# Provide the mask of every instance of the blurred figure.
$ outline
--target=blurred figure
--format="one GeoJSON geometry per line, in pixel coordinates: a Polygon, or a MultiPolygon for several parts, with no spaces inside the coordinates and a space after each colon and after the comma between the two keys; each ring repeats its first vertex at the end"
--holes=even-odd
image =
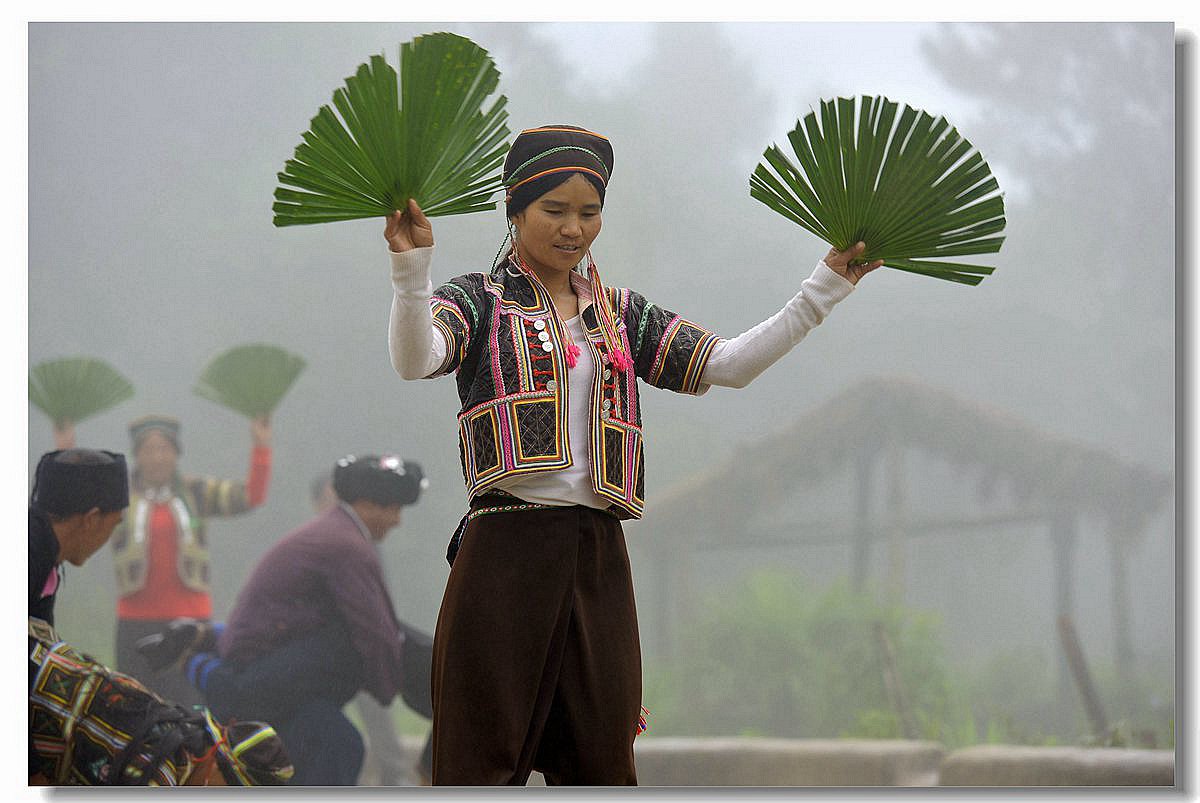
{"type": "MultiPolygon", "coordinates": [[[[367,749],[362,776],[370,776],[373,770],[378,774],[378,786],[410,785],[405,764],[405,751],[397,736],[389,706],[382,705],[367,693],[360,691],[353,700],[366,731],[367,749]]],[[[310,496],[314,511],[318,514],[324,513],[339,503],[331,474],[322,474],[315,477],[310,487],[310,496]]],[[[430,785],[432,773],[432,760],[431,739],[427,736],[424,748],[415,768],[418,777],[414,780],[421,785],[430,785]]],[[[427,488],[427,480],[422,476],[421,489],[427,488]]]]}
{"type": "Polygon", "coordinates": [[[63,578],[62,561],[80,566],[106,543],[121,520],[129,501],[129,484],[124,454],[105,451],[72,448],[45,453],[36,468],[29,506],[28,554],[29,586],[29,615],[53,625],[55,600],[63,578]]]}
{"type": "Polygon", "coordinates": [[[116,661],[118,670],[133,675],[165,697],[188,705],[202,702],[194,687],[178,672],[154,672],[135,649],[137,639],[166,627],[173,620],[184,616],[204,621],[211,617],[210,565],[205,519],[214,516],[232,516],[260,506],[266,499],[271,469],[271,426],[266,416],[251,421],[252,448],[249,474],[245,481],[181,475],[178,464],[181,452],[180,421],[164,415],[147,415],[132,422],[129,427],[134,458],[129,516],[113,537],[114,565],[118,589],[116,661]]]}
{"type": "MultiPolygon", "coordinates": [[[[142,641],[142,650],[153,665],[186,665],[187,672],[218,716],[272,721],[287,746],[295,767],[294,785],[355,785],[363,762],[364,741],[340,709],[362,689],[384,705],[405,691],[403,681],[421,676],[420,667],[412,667],[414,650],[405,650],[407,635],[395,615],[375,546],[400,522],[402,508],[418,501],[423,479],[419,464],[393,456],[339,459],[332,478],[339,503],[280,540],[262,557],[239,595],[225,627],[183,620],[142,641]]],[[[425,662],[422,708],[431,715],[428,681],[428,647],[414,657],[425,662]]]]}

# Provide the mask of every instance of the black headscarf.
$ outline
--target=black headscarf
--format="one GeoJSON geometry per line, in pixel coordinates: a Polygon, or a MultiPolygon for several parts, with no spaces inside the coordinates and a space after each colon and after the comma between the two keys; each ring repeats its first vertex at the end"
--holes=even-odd
{"type": "Polygon", "coordinates": [[[564,125],[548,125],[522,131],[514,141],[506,158],[503,170],[503,181],[506,188],[506,214],[509,218],[519,213],[534,200],[565,181],[576,173],[584,176],[597,188],[602,206],[614,163],[612,146],[606,137],[576,126],[564,125]]]}

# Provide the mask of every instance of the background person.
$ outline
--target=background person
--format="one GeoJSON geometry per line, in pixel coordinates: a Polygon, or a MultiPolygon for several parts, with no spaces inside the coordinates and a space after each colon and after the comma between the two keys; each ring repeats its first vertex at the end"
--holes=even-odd
{"type": "MultiPolygon", "coordinates": [[[[382,705],[368,693],[360,691],[353,700],[366,733],[366,750],[360,782],[367,778],[375,781],[375,785],[384,786],[410,785],[408,777],[410,767],[405,750],[398,737],[390,706],[382,705]]],[[[315,477],[310,486],[310,499],[316,514],[324,513],[338,504],[338,498],[333,486],[332,474],[324,473],[315,477]]],[[[415,781],[422,785],[430,785],[432,774],[432,748],[430,735],[427,739],[417,764],[411,768],[416,775],[415,781]]],[[[427,487],[427,478],[421,477],[421,490],[427,487]]],[[[411,678],[405,677],[406,686],[411,684],[411,678]]],[[[411,641],[406,638],[406,647],[411,647],[411,641]]]]}
{"type": "MultiPolygon", "coordinates": [[[[405,676],[419,676],[422,653],[406,649],[405,633],[395,614],[375,545],[399,524],[402,508],[418,500],[423,476],[418,464],[393,456],[345,457],[336,464],[332,481],[339,503],[283,538],[262,557],[240,592],[226,624],[208,637],[193,623],[181,623],[143,641],[143,652],[156,664],[185,661],[188,674],[218,716],[259,719],[273,723],[287,746],[296,770],[292,785],[356,785],[364,754],[362,738],[340,709],[362,689],[384,705],[403,692],[405,676]]],[[[424,689],[428,701],[428,652],[424,652],[424,689]]]]}
{"type": "Polygon", "coordinates": [[[266,416],[251,421],[252,447],[249,472],[245,481],[183,475],[178,467],[181,452],[180,421],[170,416],[148,415],[133,421],[129,427],[134,458],[129,513],[112,540],[115,575],[118,589],[117,613],[116,666],[122,672],[133,675],[165,697],[188,705],[202,702],[194,687],[178,671],[153,671],[136,649],[137,640],[166,626],[173,620],[184,616],[205,621],[212,616],[210,565],[206,518],[237,515],[261,505],[266,500],[272,462],[270,422],[266,416]]]}
{"type": "Polygon", "coordinates": [[[106,543],[121,520],[129,501],[129,484],[125,458],[119,453],[87,449],[70,448],[46,453],[39,459],[29,505],[28,553],[29,585],[29,615],[53,625],[55,600],[63,578],[62,562],[80,566],[106,543]]]}

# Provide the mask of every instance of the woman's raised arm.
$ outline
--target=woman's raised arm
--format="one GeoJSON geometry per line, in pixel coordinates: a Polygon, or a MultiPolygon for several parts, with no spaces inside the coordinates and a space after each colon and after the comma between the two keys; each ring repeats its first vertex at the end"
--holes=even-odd
{"type": "Polygon", "coordinates": [[[434,242],[431,224],[414,200],[410,199],[407,211],[397,211],[387,218],[384,235],[388,243],[391,261],[391,278],[394,292],[389,323],[389,354],[393,368],[403,379],[418,379],[430,376],[443,364],[448,348],[444,338],[434,326],[429,302],[433,291],[430,270],[434,242]]]}

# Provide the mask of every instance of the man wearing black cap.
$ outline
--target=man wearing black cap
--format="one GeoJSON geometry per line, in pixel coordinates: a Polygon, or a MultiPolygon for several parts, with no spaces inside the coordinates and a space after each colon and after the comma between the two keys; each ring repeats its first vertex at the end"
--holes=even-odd
{"type": "Polygon", "coordinates": [[[117,452],[69,448],[46,453],[38,463],[29,509],[29,785],[238,785],[283,784],[293,772],[280,738],[264,723],[243,721],[222,726],[205,711],[191,711],[159,697],[132,678],[118,673],[71,647],[54,629],[54,606],[63,560],[79,567],[108,541],[129,503],[129,483],[125,457],[117,452]]]}
{"type": "Polygon", "coordinates": [[[79,567],[106,543],[121,520],[130,498],[125,457],[119,453],[75,448],[49,452],[42,456],[35,472],[35,481],[29,505],[29,615],[53,625],[55,600],[61,576],[60,566],[63,560],[79,567]]]}
{"type": "MultiPolygon", "coordinates": [[[[405,632],[395,614],[375,545],[400,523],[402,507],[415,503],[425,483],[419,464],[393,456],[343,457],[334,468],[333,486],[339,503],[283,538],[263,556],[239,594],[225,626],[217,628],[215,655],[203,651],[213,643],[184,626],[164,633],[159,641],[143,640],[146,657],[156,664],[182,658],[190,676],[218,716],[259,719],[273,723],[287,746],[295,767],[294,785],[355,785],[364,755],[362,737],[340,710],[361,689],[385,704],[404,691],[404,676],[423,672],[404,648],[405,632]]],[[[428,695],[428,653],[426,649],[423,685],[428,695]]]]}

